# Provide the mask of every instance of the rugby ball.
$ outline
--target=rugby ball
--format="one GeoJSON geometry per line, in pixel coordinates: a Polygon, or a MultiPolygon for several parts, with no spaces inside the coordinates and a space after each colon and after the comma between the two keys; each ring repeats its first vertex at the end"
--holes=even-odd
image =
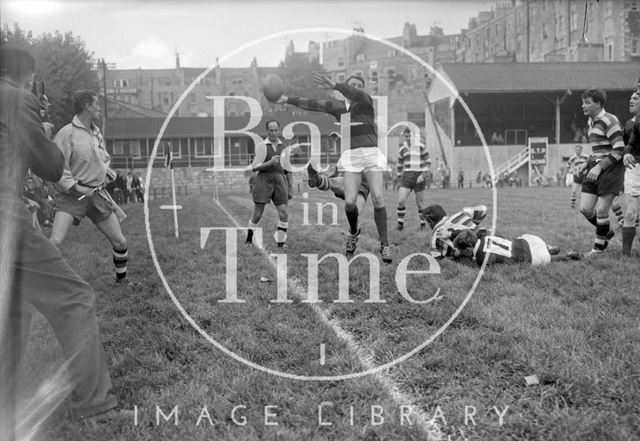
{"type": "Polygon", "coordinates": [[[282,96],[283,92],[283,82],[281,78],[276,74],[270,74],[264,79],[263,91],[264,95],[267,100],[271,102],[275,102],[282,96]]]}

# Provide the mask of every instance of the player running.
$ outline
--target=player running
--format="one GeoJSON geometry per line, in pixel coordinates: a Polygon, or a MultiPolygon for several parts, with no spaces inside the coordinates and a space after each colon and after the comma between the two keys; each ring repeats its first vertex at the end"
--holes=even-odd
{"type": "MultiPolygon", "coordinates": [[[[412,135],[411,130],[407,127],[403,132],[405,139],[399,147],[397,163],[397,177],[399,185],[398,192],[397,223],[398,232],[403,230],[406,211],[406,202],[411,191],[415,191],[416,202],[419,213],[425,206],[425,174],[429,164],[429,154],[425,144],[419,141],[419,136],[414,135],[415,142],[412,142],[412,135]]],[[[426,225],[426,221],[422,215],[420,215],[420,228],[424,229],[426,225]]]]}
{"type": "Polygon", "coordinates": [[[585,165],[590,158],[586,155],[582,154],[582,145],[575,145],[575,154],[569,158],[568,163],[571,173],[573,176],[571,196],[571,209],[575,208],[577,197],[581,190],[583,179],[584,181],[584,172],[583,172],[585,165]]]}
{"type": "Polygon", "coordinates": [[[346,245],[346,256],[352,256],[356,248],[359,234],[358,225],[359,212],[356,203],[361,181],[366,177],[372,197],[374,208],[374,217],[380,240],[380,252],[384,263],[392,263],[392,257],[388,241],[387,216],[383,193],[383,171],[386,167],[387,160],[378,147],[378,137],[372,97],[364,91],[365,83],[363,78],[356,76],[348,77],[345,83],[335,83],[324,75],[316,74],[313,79],[319,86],[337,90],[345,97],[345,101],[331,100],[318,100],[281,96],[276,103],[289,104],[307,110],[329,113],[339,120],[345,113],[350,119],[350,131],[349,148],[343,152],[337,167],[344,172],[345,213],[349,223],[349,234],[346,245]]]}
{"type": "Polygon", "coordinates": [[[635,236],[638,223],[638,218],[640,214],[640,106],[640,96],[639,92],[635,92],[631,95],[630,102],[630,110],[634,115],[632,119],[628,121],[625,127],[625,135],[626,145],[623,155],[623,163],[625,167],[624,184],[624,190],[627,206],[622,231],[622,252],[626,257],[631,255],[632,244],[635,236]]]}

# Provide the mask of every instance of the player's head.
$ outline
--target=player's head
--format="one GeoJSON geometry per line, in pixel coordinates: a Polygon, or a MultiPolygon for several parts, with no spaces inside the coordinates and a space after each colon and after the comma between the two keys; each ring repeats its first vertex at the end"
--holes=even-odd
{"type": "Polygon", "coordinates": [[[97,121],[99,118],[101,110],[98,96],[93,90],[83,90],[75,91],[73,98],[73,102],[75,114],[78,115],[85,114],[91,117],[92,120],[97,121]]]}
{"type": "Polygon", "coordinates": [[[360,76],[355,75],[351,75],[346,79],[345,83],[351,87],[352,87],[360,89],[364,89],[365,87],[365,80],[360,76]]]}
{"type": "Polygon", "coordinates": [[[434,228],[437,223],[441,221],[445,216],[446,218],[446,213],[442,207],[436,203],[432,205],[428,206],[419,212],[422,216],[427,222],[432,229],[434,228]]]}
{"type": "Polygon", "coordinates": [[[274,120],[268,120],[265,125],[267,132],[268,139],[274,143],[277,139],[279,131],[279,125],[278,121],[274,120]]]}
{"type": "Polygon", "coordinates": [[[581,155],[582,151],[582,146],[580,145],[576,145],[575,147],[575,151],[576,155],[581,155]]]}
{"type": "Polygon", "coordinates": [[[599,89],[590,89],[585,91],[582,95],[582,107],[584,114],[592,118],[598,115],[604,106],[606,99],[606,95],[604,91],[599,89]]]}
{"type": "Polygon", "coordinates": [[[24,50],[13,47],[3,47],[0,47],[0,77],[9,81],[19,87],[30,89],[33,81],[35,70],[35,61],[34,57],[24,50]]]}
{"type": "Polygon", "coordinates": [[[470,249],[474,247],[478,239],[476,233],[472,230],[463,230],[458,233],[455,238],[453,242],[454,246],[455,247],[460,250],[470,249]]]}
{"type": "Polygon", "coordinates": [[[636,115],[640,114],[640,95],[638,91],[635,92],[631,94],[629,105],[629,109],[632,114],[636,115]]]}

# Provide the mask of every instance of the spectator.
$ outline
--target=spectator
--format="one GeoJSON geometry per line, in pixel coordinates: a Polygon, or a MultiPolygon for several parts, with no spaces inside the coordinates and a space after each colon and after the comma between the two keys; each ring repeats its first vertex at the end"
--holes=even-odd
{"type": "Polygon", "coordinates": [[[72,270],[55,247],[38,231],[32,227],[30,217],[20,197],[24,177],[28,168],[47,181],[57,181],[64,174],[64,156],[55,143],[48,138],[41,122],[38,101],[29,91],[35,69],[35,59],[24,50],[0,46],[0,127],[0,146],[0,215],[0,238],[3,251],[0,255],[0,267],[2,283],[0,297],[8,310],[0,322],[0,346],[3,350],[0,372],[0,426],[6,439],[15,439],[14,427],[15,403],[18,361],[27,342],[21,340],[20,329],[28,329],[29,314],[24,305],[27,301],[41,312],[53,329],[66,359],[72,391],[71,408],[75,417],[99,420],[126,415],[116,413],[117,400],[111,392],[112,386],[100,337],[95,309],[95,294],[90,286],[72,270]]]}
{"type": "Polygon", "coordinates": [[[460,166],[458,173],[458,188],[464,188],[464,173],[461,167],[460,166]]]}
{"type": "MultiPolygon", "coordinates": [[[[131,185],[132,186],[132,190],[135,194],[135,199],[137,199],[137,202],[143,203],[144,201],[144,190],[143,188],[141,179],[139,174],[135,173],[132,178],[131,185]]],[[[132,194],[132,201],[134,197],[134,194],[132,194]]]]}

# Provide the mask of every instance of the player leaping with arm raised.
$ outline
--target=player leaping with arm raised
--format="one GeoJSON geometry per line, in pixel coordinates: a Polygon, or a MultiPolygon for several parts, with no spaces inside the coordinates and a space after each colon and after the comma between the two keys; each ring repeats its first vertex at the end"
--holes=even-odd
{"type": "Polygon", "coordinates": [[[378,147],[378,136],[372,97],[364,91],[365,83],[363,78],[356,76],[349,77],[345,83],[335,83],[326,76],[317,74],[313,79],[319,86],[336,90],[345,97],[346,101],[330,100],[316,100],[282,95],[277,102],[285,103],[308,110],[329,113],[339,120],[343,114],[350,114],[349,140],[342,139],[344,150],[338,163],[338,169],[344,172],[345,210],[350,229],[346,247],[346,256],[351,256],[355,251],[359,234],[358,223],[359,212],[356,204],[362,178],[366,176],[374,207],[374,217],[381,244],[380,251],[384,262],[390,263],[392,259],[388,241],[387,216],[383,194],[383,171],[387,166],[387,160],[378,147]]]}

